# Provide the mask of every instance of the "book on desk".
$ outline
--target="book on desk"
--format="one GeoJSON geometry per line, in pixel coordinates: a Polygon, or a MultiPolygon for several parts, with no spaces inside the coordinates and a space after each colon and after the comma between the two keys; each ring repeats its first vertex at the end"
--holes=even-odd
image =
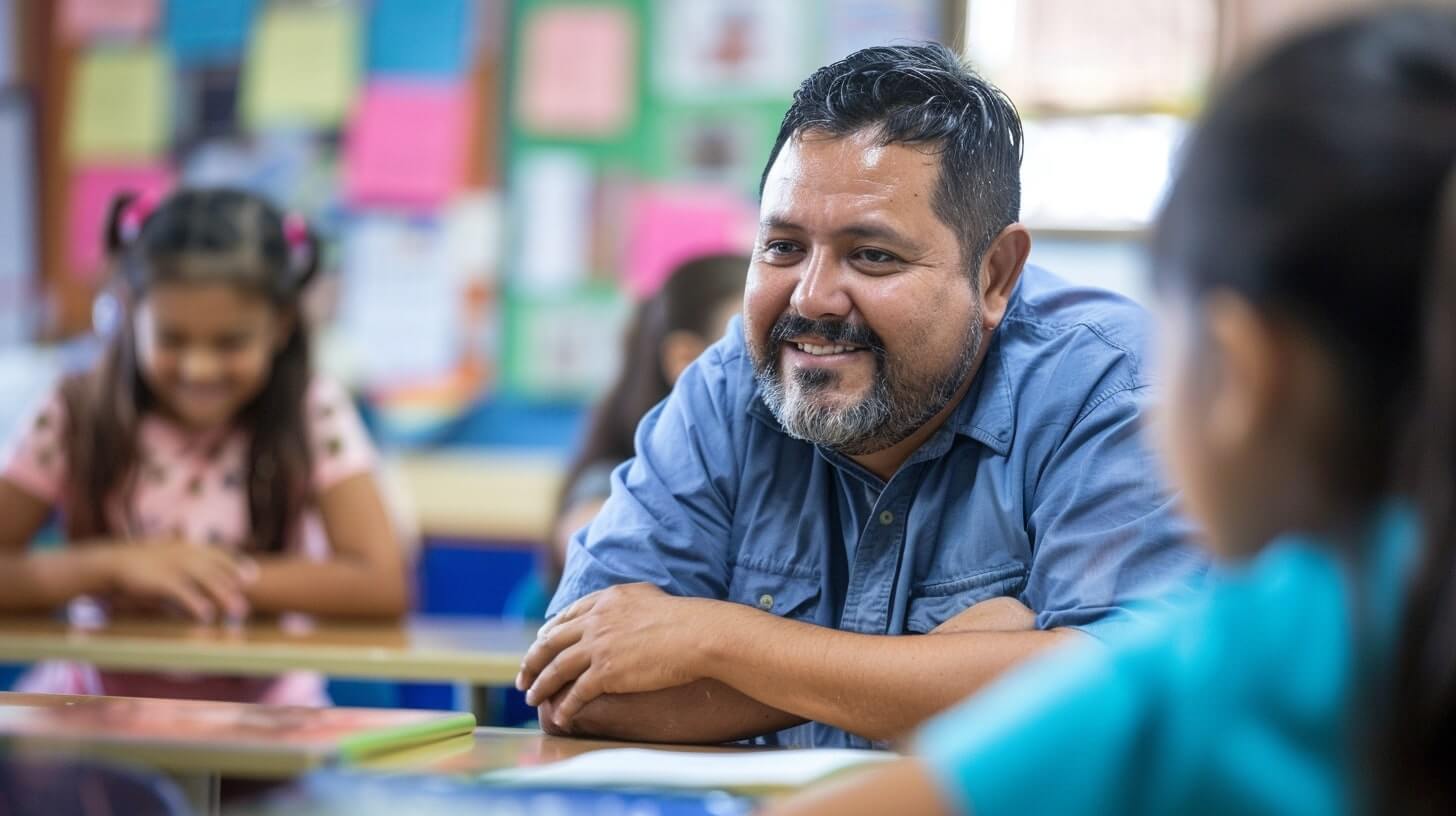
{"type": "Polygon", "coordinates": [[[318,708],[204,701],[92,696],[0,693],[0,743],[7,752],[42,751],[100,756],[154,766],[165,770],[216,772],[244,776],[289,776],[336,761],[347,762],[470,734],[476,725],[474,716],[467,713],[392,709],[318,708]]]}

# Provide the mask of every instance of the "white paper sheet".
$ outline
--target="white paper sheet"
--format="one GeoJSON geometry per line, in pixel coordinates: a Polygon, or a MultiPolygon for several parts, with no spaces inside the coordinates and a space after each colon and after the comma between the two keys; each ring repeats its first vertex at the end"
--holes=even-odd
{"type": "Polygon", "coordinates": [[[590,260],[592,194],[594,181],[591,168],[585,159],[569,151],[541,150],[527,155],[519,162],[516,180],[519,226],[514,232],[521,236],[516,282],[526,291],[541,293],[568,290],[588,277],[590,260]]]}
{"type": "Polygon", "coordinates": [[[704,753],[647,749],[609,749],[592,752],[548,765],[491,772],[481,777],[489,781],[539,785],[610,787],[654,787],[712,789],[764,789],[797,788],[851,767],[895,759],[897,755],[889,752],[846,749],[830,749],[704,753]]]}

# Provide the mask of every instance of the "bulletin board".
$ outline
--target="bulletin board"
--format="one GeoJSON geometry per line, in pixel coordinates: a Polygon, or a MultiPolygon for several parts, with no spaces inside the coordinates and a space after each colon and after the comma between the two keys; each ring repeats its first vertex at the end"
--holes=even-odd
{"type": "Polygon", "coordinates": [[[38,117],[44,298],[52,307],[39,335],[56,338],[89,329],[91,303],[106,281],[99,236],[107,202],[120,190],[163,192],[181,183],[244,186],[310,218],[328,239],[328,281],[309,306],[319,318],[322,366],[370,398],[403,440],[422,439],[476,402],[500,398],[544,405],[587,401],[607,385],[618,366],[619,334],[634,301],[650,295],[674,265],[698,253],[749,249],[755,225],[758,175],[796,84],[819,64],[873,42],[933,39],[957,27],[948,0],[356,0],[58,0],[20,21],[41,46],[30,62],[42,67],[38,117]]]}

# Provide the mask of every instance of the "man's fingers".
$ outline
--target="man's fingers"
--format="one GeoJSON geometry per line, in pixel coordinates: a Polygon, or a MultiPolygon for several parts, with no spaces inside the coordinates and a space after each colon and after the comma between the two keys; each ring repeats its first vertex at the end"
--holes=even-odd
{"type": "Polygon", "coordinates": [[[526,696],[526,702],[530,705],[537,705],[557,694],[565,685],[574,681],[590,667],[591,656],[587,647],[577,644],[562,651],[537,675],[533,683],[529,686],[526,696]]]}
{"type": "Polygon", "coordinates": [[[579,599],[542,626],[538,633],[538,638],[544,637],[556,627],[580,617],[590,611],[597,601],[600,591],[588,594],[579,599]]]}
{"type": "Polygon", "coordinates": [[[583,626],[578,622],[568,622],[543,633],[531,646],[522,662],[516,681],[517,690],[524,691],[532,687],[538,676],[560,652],[577,642],[581,637],[583,626]]]}
{"type": "Polygon", "coordinates": [[[588,704],[602,695],[603,689],[600,673],[589,669],[562,693],[554,713],[556,724],[564,730],[571,730],[573,721],[577,714],[588,704]]]}

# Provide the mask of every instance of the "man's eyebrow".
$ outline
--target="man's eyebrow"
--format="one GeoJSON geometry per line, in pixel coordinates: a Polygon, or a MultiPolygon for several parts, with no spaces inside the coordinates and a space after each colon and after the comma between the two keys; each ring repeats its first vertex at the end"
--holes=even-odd
{"type": "MultiPolygon", "coordinates": [[[[836,229],[836,234],[852,237],[884,240],[907,245],[915,245],[914,241],[902,233],[886,225],[871,223],[852,223],[836,229]]],[[[760,221],[760,228],[767,230],[779,229],[793,231],[805,231],[802,226],[784,217],[770,215],[760,221]]]]}

